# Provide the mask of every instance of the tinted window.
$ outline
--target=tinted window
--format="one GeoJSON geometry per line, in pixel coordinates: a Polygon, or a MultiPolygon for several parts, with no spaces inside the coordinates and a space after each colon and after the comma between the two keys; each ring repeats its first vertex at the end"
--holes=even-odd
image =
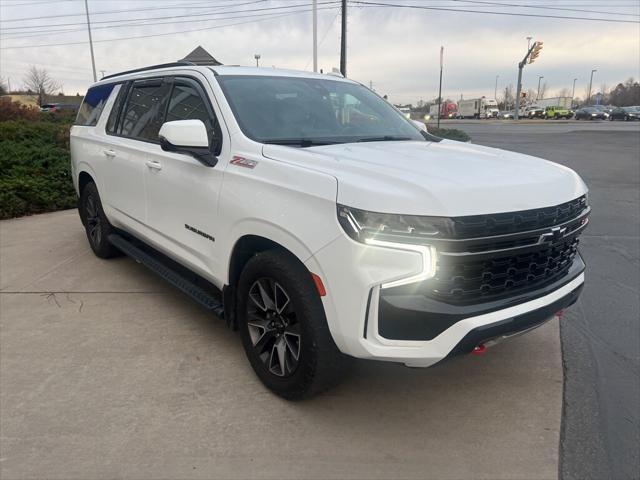
{"type": "Polygon", "coordinates": [[[134,83],[128,96],[121,119],[120,134],[125,136],[142,140],[158,142],[158,133],[163,122],[164,110],[170,85],[167,83],[145,83],[138,84],[134,83]]]}
{"type": "Polygon", "coordinates": [[[352,142],[378,138],[393,137],[403,140],[425,140],[418,130],[400,113],[391,105],[365,87],[351,82],[329,79],[230,75],[216,77],[245,135],[259,142],[275,143],[284,141],[288,144],[300,140],[322,143],[352,142]]]}
{"type": "Polygon", "coordinates": [[[194,119],[201,120],[205,125],[212,141],[214,148],[214,153],[217,152],[221,137],[219,126],[215,117],[208,104],[204,99],[200,91],[193,85],[178,83],[174,85],[170,99],[165,121],[170,121],[194,119]]]}
{"type": "Polygon", "coordinates": [[[115,133],[117,126],[117,121],[122,108],[122,105],[126,96],[127,90],[127,85],[123,84],[120,88],[115,102],[111,110],[110,116],[109,116],[106,129],[107,133],[111,134],[115,133]]]}
{"type": "Polygon", "coordinates": [[[97,123],[101,114],[105,104],[109,97],[114,87],[114,83],[107,85],[99,85],[89,89],[78,112],[76,120],[76,125],[89,126],[95,126],[97,123]]]}

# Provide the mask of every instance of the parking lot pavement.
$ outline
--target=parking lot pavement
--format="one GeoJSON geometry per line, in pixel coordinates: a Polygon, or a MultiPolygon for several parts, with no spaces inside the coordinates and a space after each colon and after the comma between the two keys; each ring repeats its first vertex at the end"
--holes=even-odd
{"type": "Polygon", "coordinates": [[[561,476],[566,479],[640,479],[640,300],[638,294],[640,290],[640,122],[583,122],[578,125],[556,125],[551,131],[544,121],[529,125],[502,125],[498,122],[475,122],[459,126],[472,136],[474,142],[538,156],[563,164],[577,171],[590,187],[589,199],[593,210],[589,227],[581,239],[581,250],[588,268],[585,288],[578,303],[570,309],[561,325],[562,346],[565,374],[563,431],[561,442],[561,476]]]}
{"type": "Polygon", "coordinates": [[[115,478],[398,478],[549,479],[557,477],[562,387],[562,370],[557,321],[490,349],[485,355],[460,357],[433,369],[409,369],[398,365],[357,361],[338,388],[308,401],[290,404],[265,391],[250,369],[237,335],[200,307],[128,258],[101,260],[91,254],[75,210],[0,222],[0,478],[74,479],[115,478]]]}

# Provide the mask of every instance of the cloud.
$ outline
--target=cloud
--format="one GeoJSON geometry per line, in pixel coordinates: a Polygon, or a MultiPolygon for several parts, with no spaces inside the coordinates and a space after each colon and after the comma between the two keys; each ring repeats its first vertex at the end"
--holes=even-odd
{"type": "MultiPolygon", "coordinates": [[[[576,92],[582,92],[592,68],[598,69],[594,83],[613,85],[631,76],[640,78],[640,26],[636,24],[619,24],[403,9],[350,7],[348,27],[348,75],[367,85],[371,80],[375,89],[397,102],[414,102],[420,99],[428,100],[437,96],[440,46],[445,46],[443,96],[456,99],[462,94],[467,98],[482,95],[492,96],[497,74],[500,91],[507,84],[516,82],[518,62],[525,53],[528,34],[544,42],[544,49],[537,62],[526,67],[524,73],[525,88],[536,88],[538,75],[543,75],[550,91],[571,87],[573,78],[578,78],[576,92]]],[[[197,45],[201,45],[224,63],[252,65],[254,53],[261,53],[261,65],[300,69],[311,68],[311,13],[303,14],[230,27],[151,38],[95,44],[96,68],[110,73],[151,64],[172,61],[182,57],[197,45]]],[[[0,49],[0,75],[11,78],[13,86],[18,85],[29,65],[42,65],[63,83],[67,93],[83,92],[93,82],[88,44],[30,49],[0,49]]],[[[319,49],[319,64],[326,71],[339,65],[340,20],[337,10],[320,11],[319,36],[325,37],[319,49]]],[[[5,2],[0,13],[3,21],[18,18],[59,14],[65,15],[83,13],[80,1],[9,8],[5,2]]],[[[222,23],[216,22],[93,30],[95,40],[199,28],[222,23]]],[[[59,36],[50,36],[10,40],[2,38],[2,46],[86,41],[86,30],[59,36]]],[[[90,2],[92,11],[124,10],[125,2],[107,0],[90,2]]],[[[174,5],[172,0],[154,2],[136,1],[126,2],[128,9],[174,5]]],[[[116,15],[120,19],[154,16],[173,11],[163,10],[116,15]]],[[[244,9],[261,8],[294,4],[287,0],[270,0],[244,9]]],[[[199,1],[183,5],[229,5],[248,0],[229,1],[217,0],[216,4],[199,1]]],[[[48,21],[37,20],[23,23],[3,23],[3,28],[27,24],[46,26],[48,21]]],[[[82,16],[56,18],[52,23],[69,23],[83,21],[82,16]]],[[[610,11],[639,13],[637,9],[606,7],[610,11]]],[[[442,0],[427,5],[462,5],[442,0]]],[[[112,15],[94,15],[99,20],[117,18],[112,15]]],[[[295,4],[307,4],[309,0],[298,0],[295,4]]],[[[412,0],[413,4],[424,5],[428,3],[412,0]]],[[[570,14],[553,10],[552,14],[570,14]]],[[[508,11],[531,11],[523,8],[508,11]]],[[[536,10],[547,15],[548,10],[536,10]]]]}

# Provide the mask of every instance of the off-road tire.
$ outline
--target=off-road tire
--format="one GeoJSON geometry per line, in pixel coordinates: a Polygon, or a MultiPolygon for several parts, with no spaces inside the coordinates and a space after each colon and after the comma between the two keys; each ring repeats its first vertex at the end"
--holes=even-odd
{"type": "Polygon", "coordinates": [[[84,226],[89,244],[95,255],[101,258],[109,258],[120,255],[120,251],[109,242],[108,237],[113,232],[113,228],[104,213],[96,185],[92,181],[84,187],[81,193],[79,204],[79,213],[84,226]]]}
{"type": "MultiPolygon", "coordinates": [[[[237,293],[237,321],[246,355],[255,372],[265,386],[278,395],[289,400],[298,400],[315,395],[335,385],[340,379],[348,359],[337,349],[328,327],[321,299],[311,275],[307,268],[289,253],[281,250],[269,250],[257,254],[248,261],[240,276],[237,293]],[[253,308],[258,314],[262,314],[254,305],[255,301],[249,296],[258,281],[265,282],[280,286],[286,292],[293,313],[288,313],[295,319],[289,322],[297,325],[297,330],[300,334],[297,364],[294,369],[285,376],[279,376],[271,371],[270,363],[260,353],[258,347],[260,340],[256,341],[255,312],[250,312],[253,308]]],[[[280,374],[287,369],[282,367],[280,374]]],[[[271,347],[272,356],[275,347],[271,347]]]]}

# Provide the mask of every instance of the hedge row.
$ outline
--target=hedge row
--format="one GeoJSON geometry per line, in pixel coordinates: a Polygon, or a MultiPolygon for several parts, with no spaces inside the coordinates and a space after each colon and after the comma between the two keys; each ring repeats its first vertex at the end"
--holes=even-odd
{"type": "Polygon", "coordinates": [[[77,203],[70,170],[69,137],[70,124],[45,116],[40,116],[38,120],[12,120],[0,121],[0,218],[4,219],[19,216],[69,208],[73,208],[77,203]]]}

